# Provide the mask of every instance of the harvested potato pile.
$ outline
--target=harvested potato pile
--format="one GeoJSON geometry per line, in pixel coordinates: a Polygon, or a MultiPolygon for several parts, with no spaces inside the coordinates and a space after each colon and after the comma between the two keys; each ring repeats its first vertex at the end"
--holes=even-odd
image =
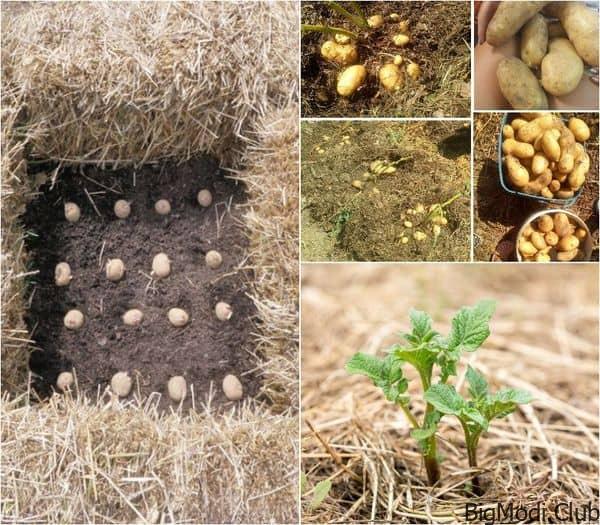
{"type": "Polygon", "coordinates": [[[494,47],[501,46],[516,34],[520,34],[520,57],[507,57],[500,62],[496,72],[500,90],[514,109],[548,109],[547,93],[558,97],[567,95],[575,90],[583,78],[585,64],[592,67],[598,67],[598,12],[582,2],[565,1],[553,2],[527,1],[511,2],[501,2],[486,30],[486,41],[494,47]],[[553,22],[551,18],[559,19],[553,22]]]}
{"type": "Polygon", "coordinates": [[[585,243],[589,237],[589,233],[583,222],[574,215],[556,211],[552,211],[538,217],[524,227],[518,239],[518,250],[522,261],[530,262],[549,262],[554,261],[563,262],[588,260],[590,254],[585,251],[585,243]]]}
{"type": "Polygon", "coordinates": [[[502,144],[503,160],[510,186],[519,191],[552,199],[570,199],[582,188],[590,168],[590,158],[583,143],[590,137],[590,129],[582,119],[571,117],[567,124],[556,115],[548,113],[523,113],[502,128],[502,144]]]}

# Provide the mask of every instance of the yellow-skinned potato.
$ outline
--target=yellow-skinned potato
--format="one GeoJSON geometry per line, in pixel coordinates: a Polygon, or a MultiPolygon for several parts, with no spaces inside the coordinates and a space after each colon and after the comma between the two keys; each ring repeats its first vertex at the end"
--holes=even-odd
{"type": "Polygon", "coordinates": [[[553,224],[553,228],[557,235],[562,238],[570,233],[570,224],[569,219],[567,215],[563,213],[555,213],[552,218],[553,224]]]}
{"type": "Polygon", "coordinates": [[[321,47],[321,54],[326,60],[337,63],[341,65],[350,65],[356,63],[358,60],[358,52],[355,44],[339,44],[328,39],[321,47]]]}
{"type": "Polygon", "coordinates": [[[407,65],[406,70],[407,73],[410,78],[415,81],[419,79],[421,75],[421,70],[418,64],[412,62],[407,65]]]}
{"type": "Polygon", "coordinates": [[[574,196],[574,191],[572,190],[560,189],[562,190],[557,191],[555,195],[555,197],[561,199],[565,199],[570,198],[574,196]]]}
{"type": "Polygon", "coordinates": [[[585,229],[583,228],[577,228],[574,235],[580,240],[582,240],[586,238],[587,237],[587,233],[585,229]]]}
{"type": "Polygon", "coordinates": [[[381,15],[372,15],[374,16],[370,16],[367,20],[369,27],[375,29],[380,27],[383,26],[383,25],[385,21],[383,16],[381,15]]]}
{"type": "MultiPolygon", "coordinates": [[[[544,131],[552,128],[556,123],[556,118],[551,114],[546,114],[542,117],[539,117],[532,120],[519,127],[517,131],[517,140],[524,142],[533,143],[544,131]]],[[[513,128],[514,126],[514,120],[513,122],[513,128]]]]}
{"type": "Polygon", "coordinates": [[[509,138],[503,141],[502,150],[505,155],[512,155],[520,159],[529,158],[533,157],[535,153],[534,149],[532,145],[527,143],[517,141],[509,138]]]}
{"type": "Polygon", "coordinates": [[[545,17],[541,14],[537,13],[525,24],[521,32],[521,37],[520,48],[521,58],[528,67],[533,68],[539,66],[547,51],[548,43],[548,29],[545,17]]]}
{"type": "Polygon", "coordinates": [[[505,157],[505,162],[508,174],[508,178],[510,182],[514,187],[519,188],[525,187],[529,181],[529,174],[526,168],[524,168],[516,157],[509,155],[505,157]]]}
{"type": "Polygon", "coordinates": [[[521,240],[519,244],[519,251],[523,256],[528,257],[534,256],[537,252],[538,251],[533,244],[529,241],[527,241],[521,240]]]}
{"type": "Polygon", "coordinates": [[[548,246],[555,246],[559,243],[559,238],[557,234],[553,231],[548,231],[550,232],[545,233],[544,238],[545,241],[548,246]]]}
{"type": "Polygon", "coordinates": [[[562,150],[566,150],[571,149],[574,145],[576,141],[573,133],[566,127],[562,126],[560,130],[553,128],[552,131],[556,134],[558,131],[558,143],[562,150]]]}
{"type": "Polygon", "coordinates": [[[571,261],[577,257],[578,253],[578,249],[572,249],[574,250],[566,251],[558,251],[556,255],[556,260],[560,262],[567,262],[571,261]]]}
{"type": "Polygon", "coordinates": [[[571,117],[568,122],[568,128],[573,134],[576,140],[580,142],[584,142],[588,140],[590,136],[590,130],[586,123],[582,120],[575,117],[571,117]]]}
{"type": "Polygon", "coordinates": [[[543,215],[537,219],[537,226],[538,230],[542,232],[547,233],[553,230],[554,226],[553,220],[551,216],[547,215],[543,215]]]}
{"type": "Polygon", "coordinates": [[[528,121],[522,118],[516,118],[510,122],[512,123],[510,124],[514,131],[518,132],[520,128],[528,124],[528,121]]]}
{"type": "Polygon", "coordinates": [[[403,86],[404,82],[404,76],[402,70],[396,65],[392,63],[384,65],[380,68],[378,76],[381,84],[386,90],[391,91],[397,91],[403,86]]]}
{"type": "Polygon", "coordinates": [[[562,150],[561,157],[558,163],[558,171],[561,173],[569,173],[574,169],[575,159],[574,148],[563,148],[562,150]]]}
{"type": "Polygon", "coordinates": [[[533,194],[541,194],[544,189],[549,185],[552,180],[552,172],[547,168],[544,172],[533,179],[530,180],[523,189],[526,193],[533,194]]]}
{"type": "Polygon", "coordinates": [[[516,57],[508,57],[501,60],[497,67],[496,74],[500,90],[505,98],[514,109],[548,109],[548,103],[547,97],[538,80],[526,64],[516,57]]]}
{"type": "Polygon", "coordinates": [[[568,94],[575,90],[579,84],[583,75],[584,69],[583,62],[569,40],[565,38],[560,38],[550,41],[548,48],[548,52],[541,62],[541,83],[545,90],[549,93],[556,96],[563,96],[568,94]]]}
{"type": "Polygon", "coordinates": [[[522,235],[522,237],[527,239],[533,234],[535,230],[532,228],[531,224],[528,224],[524,229],[522,235]]]}
{"type": "Polygon", "coordinates": [[[568,180],[569,186],[573,189],[577,190],[582,186],[585,181],[585,177],[589,170],[590,166],[590,158],[588,154],[584,152],[584,156],[576,161],[573,169],[569,175],[568,180]]]}
{"type": "Polygon", "coordinates": [[[554,179],[549,183],[548,188],[551,192],[556,193],[560,191],[561,187],[561,186],[560,182],[555,179],[554,179]]]}
{"type": "Polygon", "coordinates": [[[352,42],[352,38],[350,36],[340,33],[336,33],[334,36],[335,42],[343,45],[348,44],[352,42]]]}
{"type": "Polygon", "coordinates": [[[403,47],[407,45],[410,41],[410,37],[408,35],[404,34],[396,34],[398,35],[394,35],[392,39],[395,46],[399,47],[403,47]]]}
{"type": "Polygon", "coordinates": [[[549,163],[548,159],[544,155],[540,153],[536,153],[533,157],[531,167],[532,174],[539,175],[542,173],[547,169],[548,169],[549,163]]]}
{"type": "Polygon", "coordinates": [[[544,236],[542,233],[534,231],[531,235],[530,240],[530,241],[534,246],[537,250],[541,250],[546,249],[547,245],[545,241],[544,236]]]}
{"type": "Polygon", "coordinates": [[[361,65],[353,65],[341,72],[338,78],[337,85],[337,91],[339,95],[347,97],[352,95],[364,82],[367,76],[367,71],[365,67],[361,65]]]}
{"type": "Polygon", "coordinates": [[[552,161],[559,161],[561,152],[558,142],[550,130],[546,130],[543,135],[541,141],[542,149],[547,158],[552,161]]]}
{"type": "Polygon", "coordinates": [[[552,191],[547,187],[543,187],[540,191],[540,195],[546,198],[548,198],[550,199],[554,197],[554,195],[552,191]]]}
{"type": "Polygon", "coordinates": [[[506,42],[518,32],[524,24],[543,8],[547,2],[525,1],[513,2],[505,1],[499,3],[498,7],[488,25],[486,29],[486,41],[492,46],[496,47],[501,45],[506,42]]]}
{"type": "Polygon", "coordinates": [[[551,260],[551,256],[546,252],[538,252],[535,257],[535,261],[538,262],[550,262],[551,260]]]}
{"type": "Polygon", "coordinates": [[[515,135],[514,129],[511,125],[507,124],[505,125],[504,125],[502,130],[503,138],[506,139],[510,139],[508,138],[514,139],[515,135]]]}

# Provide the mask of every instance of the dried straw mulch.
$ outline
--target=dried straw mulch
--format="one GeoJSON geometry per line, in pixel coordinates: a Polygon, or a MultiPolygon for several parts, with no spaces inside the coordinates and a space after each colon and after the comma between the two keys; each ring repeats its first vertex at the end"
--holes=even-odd
{"type": "Polygon", "coordinates": [[[292,3],[136,3],[58,3],[46,4],[3,4],[2,36],[2,396],[1,521],[25,523],[238,522],[297,521],[297,306],[298,302],[297,71],[297,6],[292,3]],[[246,182],[249,196],[244,213],[251,243],[246,264],[254,270],[253,295],[260,319],[255,333],[257,364],[264,376],[260,403],[250,400],[226,413],[216,414],[208,404],[196,403],[197,413],[158,415],[153,399],[137,400],[122,407],[106,398],[91,400],[56,397],[42,404],[34,401],[28,387],[28,333],[22,319],[28,301],[27,274],[36,271],[27,260],[19,216],[45,178],[28,175],[29,163],[51,162],[57,167],[47,176],[59,178],[62,165],[114,167],[171,159],[183,161],[198,154],[214,155],[231,175],[246,182]]]}
{"type": "MultiPolygon", "coordinates": [[[[479,457],[486,493],[478,502],[491,509],[497,501],[533,508],[538,502],[546,506],[551,523],[553,509],[560,502],[598,505],[598,267],[594,265],[572,265],[567,268],[553,265],[522,266],[510,265],[346,265],[333,271],[330,265],[312,265],[304,267],[302,286],[302,467],[309,480],[303,502],[304,521],[313,523],[388,521],[403,523],[448,523],[464,521],[465,502],[477,500],[466,496],[464,488],[469,473],[462,431],[456,419],[445,417],[441,425],[442,478],[437,486],[428,488],[421,459],[405,418],[365,377],[349,376],[344,370],[345,361],[358,350],[374,354],[397,341],[397,333],[408,329],[408,311],[411,306],[431,312],[438,332],[447,333],[451,316],[459,307],[488,297],[499,303],[491,327],[492,334],[480,350],[465,357],[456,384],[463,385],[466,361],[480,369],[487,377],[493,391],[502,387],[527,388],[536,400],[505,419],[495,420],[480,442],[479,457]],[[329,496],[316,508],[309,508],[315,484],[325,478],[333,481],[329,496]]],[[[411,381],[409,391],[421,391],[417,381],[411,381]]],[[[423,406],[414,405],[421,414],[423,406]]]]}

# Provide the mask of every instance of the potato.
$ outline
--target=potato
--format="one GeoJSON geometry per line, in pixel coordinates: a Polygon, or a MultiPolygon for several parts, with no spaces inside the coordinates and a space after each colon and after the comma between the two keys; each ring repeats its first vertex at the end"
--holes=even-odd
{"type": "Polygon", "coordinates": [[[576,229],[574,235],[580,240],[582,240],[586,238],[587,236],[587,231],[583,228],[579,227],[577,228],[576,229]]]}
{"type": "Polygon", "coordinates": [[[561,190],[561,186],[560,182],[554,179],[549,183],[548,188],[552,193],[556,193],[561,190]]]}
{"type": "Polygon", "coordinates": [[[532,161],[531,170],[533,174],[538,175],[542,173],[547,169],[548,169],[549,163],[548,159],[546,158],[544,154],[540,153],[536,153],[533,157],[532,161]]]}
{"type": "Polygon", "coordinates": [[[202,207],[209,207],[212,203],[213,198],[211,192],[207,189],[203,189],[198,192],[197,196],[197,200],[198,204],[202,207]]]}
{"type": "Polygon", "coordinates": [[[171,266],[169,258],[166,254],[162,252],[154,256],[152,264],[152,269],[151,276],[159,279],[164,278],[170,275],[171,270],[171,266]]]}
{"type": "Polygon", "coordinates": [[[174,376],[169,379],[167,384],[167,388],[169,396],[174,402],[179,402],[186,398],[187,390],[187,384],[185,378],[182,376],[174,376]]]}
{"type": "Polygon", "coordinates": [[[503,95],[512,107],[516,109],[548,109],[548,101],[545,93],[536,77],[523,61],[515,57],[508,57],[501,60],[498,65],[496,73],[500,89],[503,95]]]}
{"type": "Polygon", "coordinates": [[[178,327],[182,327],[186,325],[189,321],[189,317],[188,313],[184,310],[179,308],[171,308],[168,312],[168,319],[173,326],[178,327]]]}
{"type": "Polygon", "coordinates": [[[599,22],[598,13],[596,10],[586,6],[583,2],[567,1],[561,1],[559,2],[552,2],[546,7],[546,11],[551,15],[558,18],[579,56],[588,64],[595,67],[599,66],[599,43],[598,39],[599,31],[599,22]]]}
{"type": "Polygon", "coordinates": [[[542,232],[546,233],[552,231],[554,227],[554,223],[551,216],[549,215],[541,215],[537,220],[537,228],[542,232]]]}
{"type": "Polygon", "coordinates": [[[56,265],[54,274],[55,278],[55,284],[58,286],[65,286],[69,285],[69,284],[72,279],[71,269],[69,264],[65,262],[61,262],[56,265]]]}
{"type": "Polygon", "coordinates": [[[574,148],[561,148],[561,156],[557,168],[560,173],[568,173],[572,172],[575,163],[575,159],[574,148]]]}
{"type": "Polygon", "coordinates": [[[531,1],[522,1],[516,2],[504,1],[499,3],[498,7],[487,27],[485,39],[492,46],[496,47],[501,45],[506,42],[518,32],[524,24],[543,8],[547,2],[531,1]]]}
{"type": "Polygon", "coordinates": [[[505,157],[505,164],[507,168],[508,174],[508,179],[512,186],[519,188],[525,187],[529,181],[529,174],[527,170],[521,164],[517,158],[510,155],[505,157]]]}
{"type": "Polygon", "coordinates": [[[521,32],[521,37],[520,48],[521,58],[526,65],[531,68],[535,68],[539,66],[547,51],[548,43],[548,29],[546,21],[543,15],[537,13],[525,24],[521,32]]]}
{"type": "Polygon", "coordinates": [[[111,380],[111,389],[113,393],[120,397],[127,397],[130,393],[132,388],[133,382],[131,378],[127,372],[118,372],[114,374],[111,380]]]}
{"type": "Polygon", "coordinates": [[[581,119],[575,117],[571,117],[568,122],[568,128],[573,134],[576,140],[580,142],[586,142],[590,137],[590,130],[586,123],[581,119]]]}
{"type": "Polygon", "coordinates": [[[64,317],[63,323],[66,328],[70,330],[74,330],[78,329],[82,327],[84,323],[84,316],[82,312],[76,309],[73,309],[68,311],[64,317]]]}
{"type": "Polygon", "coordinates": [[[553,228],[559,237],[563,237],[569,234],[570,230],[570,224],[569,219],[567,215],[563,213],[554,213],[553,216],[553,228]]]}
{"type": "Polygon", "coordinates": [[[524,119],[520,118],[516,118],[512,120],[510,124],[514,131],[517,132],[524,126],[528,124],[528,121],[524,119]]]}
{"type": "Polygon", "coordinates": [[[541,194],[544,189],[549,185],[552,180],[552,172],[547,168],[543,173],[532,179],[526,185],[523,190],[527,193],[532,194],[541,194]]]}
{"type": "Polygon", "coordinates": [[[337,91],[339,95],[347,97],[351,96],[365,81],[367,76],[367,69],[362,65],[353,65],[342,71],[338,78],[337,85],[337,91]]]}
{"type": "Polygon", "coordinates": [[[403,62],[403,57],[400,55],[395,55],[393,60],[393,64],[400,66],[403,62]]]}
{"type": "Polygon", "coordinates": [[[131,211],[130,203],[126,200],[120,199],[115,202],[113,210],[116,216],[120,219],[125,219],[130,215],[131,211]]]}
{"type": "Polygon", "coordinates": [[[543,197],[550,199],[554,197],[554,195],[552,191],[547,187],[543,187],[540,191],[539,194],[543,197]]]}
{"type": "Polygon", "coordinates": [[[542,250],[546,248],[547,246],[544,236],[542,233],[534,231],[531,235],[530,240],[530,241],[537,250],[542,250]]]}
{"type": "Polygon", "coordinates": [[[155,204],[155,211],[160,215],[165,215],[169,214],[171,210],[171,206],[168,200],[164,199],[159,199],[155,204]]]}
{"type": "Polygon", "coordinates": [[[519,251],[522,255],[526,257],[530,256],[534,256],[537,252],[538,251],[533,244],[529,241],[521,240],[519,244],[519,251]]]}
{"type": "Polygon", "coordinates": [[[81,213],[79,206],[75,203],[71,202],[66,202],[64,205],[64,214],[67,221],[73,223],[77,222],[80,219],[81,213]]]}
{"type": "Polygon", "coordinates": [[[125,265],[121,259],[115,258],[117,259],[109,259],[107,263],[105,268],[106,276],[110,281],[116,282],[122,279],[125,273],[125,265]]]}
{"type": "Polygon", "coordinates": [[[352,42],[352,38],[348,35],[346,35],[341,33],[337,33],[334,35],[334,39],[336,43],[344,45],[352,42]]]}
{"type": "Polygon", "coordinates": [[[556,260],[562,262],[567,262],[571,261],[577,257],[578,253],[578,249],[572,249],[574,250],[566,251],[558,251],[556,255],[556,260]]]}
{"type": "Polygon", "coordinates": [[[378,75],[380,82],[385,89],[389,91],[397,91],[403,86],[404,82],[404,77],[403,73],[399,67],[394,64],[386,64],[381,67],[379,71],[378,75]]]}
{"type": "Polygon", "coordinates": [[[513,138],[514,140],[515,135],[514,128],[510,125],[508,124],[503,126],[502,131],[503,138],[506,139],[513,138]]]}
{"type": "Polygon", "coordinates": [[[561,152],[558,142],[549,129],[543,133],[541,145],[544,153],[548,160],[555,161],[559,161],[561,152]]]}
{"type": "Polygon", "coordinates": [[[240,400],[243,396],[243,387],[241,383],[237,377],[228,373],[223,380],[222,388],[225,395],[229,400],[235,401],[240,400]]]}
{"type": "Polygon", "coordinates": [[[221,265],[223,260],[221,255],[218,251],[214,250],[209,250],[205,256],[205,262],[208,267],[212,269],[218,269],[221,265]]]}
{"type": "Polygon", "coordinates": [[[502,150],[505,155],[512,155],[520,159],[529,158],[533,157],[535,153],[533,146],[530,143],[520,142],[510,138],[503,141],[502,150]]]}
{"type": "Polygon", "coordinates": [[[541,83],[546,92],[556,96],[564,96],[574,91],[579,84],[582,78],[584,70],[583,62],[568,39],[562,38],[551,40],[548,47],[548,52],[541,62],[541,83]]]}
{"type": "Polygon", "coordinates": [[[556,117],[552,114],[548,113],[541,117],[536,118],[519,127],[517,134],[517,139],[523,142],[532,143],[546,130],[552,129],[556,125],[557,121],[556,117]]]}
{"type": "Polygon", "coordinates": [[[582,186],[585,181],[585,175],[589,172],[590,164],[590,157],[585,153],[583,157],[578,159],[575,164],[574,168],[568,176],[568,180],[569,186],[573,189],[577,190],[582,186]]]}
{"type": "Polygon", "coordinates": [[[400,20],[400,15],[396,13],[392,13],[388,15],[390,21],[397,22],[400,20]]]}
{"type": "Polygon", "coordinates": [[[378,14],[379,15],[374,15],[367,18],[367,23],[370,28],[376,29],[384,25],[384,18],[383,16],[378,14]]]}
{"type": "Polygon", "coordinates": [[[61,372],[58,376],[56,383],[57,387],[63,392],[71,389],[74,383],[74,377],[72,373],[65,371],[66,372],[61,372]]]}
{"type": "Polygon", "coordinates": [[[557,234],[553,231],[548,231],[544,236],[544,240],[548,246],[555,246],[558,244],[559,238],[557,234]]]}
{"type": "Polygon", "coordinates": [[[522,233],[522,237],[528,239],[533,234],[535,230],[532,228],[531,224],[527,224],[529,225],[526,225],[522,233]]]}
{"type": "Polygon", "coordinates": [[[421,74],[421,70],[418,64],[412,62],[407,65],[406,70],[408,75],[412,80],[416,81],[420,78],[421,74]]]}
{"type": "Polygon", "coordinates": [[[334,62],[344,66],[348,66],[356,63],[359,57],[356,45],[352,43],[350,44],[339,44],[331,40],[327,40],[321,47],[321,56],[330,62],[334,62]]]}
{"type": "Polygon", "coordinates": [[[407,33],[409,29],[409,22],[408,20],[404,20],[399,22],[398,29],[401,33],[407,33]]]}
{"type": "Polygon", "coordinates": [[[538,252],[535,256],[535,261],[538,262],[549,262],[551,261],[551,257],[548,253],[544,252],[538,252]]]}
{"type": "Polygon", "coordinates": [[[558,191],[557,191],[555,195],[556,198],[562,199],[566,199],[570,198],[574,196],[574,191],[572,190],[566,190],[562,189],[558,191]]]}
{"type": "Polygon", "coordinates": [[[407,45],[410,41],[410,37],[408,35],[404,34],[397,34],[393,36],[392,40],[395,46],[399,47],[403,47],[407,45]]]}
{"type": "Polygon", "coordinates": [[[215,314],[218,319],[222,321],[227,321],[232,317],[233,313],[232,307],[228,303],[222,302],[218,302],[215,307],[215,314]]]}
{"type": "Polygon", "coordinates": [[[144,315],[142,311],[138,309],[130,309],[125,312],[122,317],[122,320],[125,325],[132,326],[136,326],[140,325],[143,320],[144,315]]]}

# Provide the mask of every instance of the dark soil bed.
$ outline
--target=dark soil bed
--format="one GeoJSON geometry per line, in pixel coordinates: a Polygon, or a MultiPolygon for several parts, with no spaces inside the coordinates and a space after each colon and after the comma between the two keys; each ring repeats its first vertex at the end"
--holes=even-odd
{"type": "Polygon", "coordinates": [[[253,372],[257,361],[249,353],[250,334],[254,325],[255,309],[245,287],[249,277],[237,268],[242,264],[247,241],[240,218],[239,205],[245,201],[243,185],[225,177],[213,161],[202,159],[187,164],[145,168],[135,173],[130,170],[108,172],[89,169],[82,173],[64,170],[52,190],[47,183],[28,207],[24,216],[32,270],[39,270],[32,283],[32,297],[27,319],[37,350],[32,353],[30,366],[35,378],[34,387],[43,397],[50,393],[60,372],[75,368],[79,389],[92,396],[103,393],[115,372],[127,370],[134,380],[132,395],[160,392],[162,408],[170,405],[166,386],[170,377],[183,374],[188,385],[187,407],[192,403],[188,386],[193,385],[196,403],[204,401],[213,383],[215,405],[227,401],[220,387],[225,374],[234,374],[243,382],[246,396],[257,393],[259,383],[253,372]],[[154,281],[150,276],[153,256],[160,252],[167,253],[172,262],[170,277],[154,281]],[[105,265],[110,257],[124,260],[126,275],[119,283],[106,279],[105,265]],[[54,267],[61,261],[69,262],[74,277],[67,287],[57,287],[54,282],[54,267]],[[81,309],[85,316],[85,324],[77,331],[67,330],[63,324],[64,313],[73,308],[81,309]],[[166,317],[171,307],[183,308],[190,316],[190,321],[183,329],[172,326],[166,317]],[[135,327],[124,325],[120,316],[129,308],[139,308],[144,314],[142,325],[135,327]],[[81,208],[81,220],[72,224],[64,220],[64,201],[75,201],[81,208]],[[115,217],[112,206],[118,198],[131,201],[131,215],[123,221],[115,217]],[[228,302],[233,308],[233,317],[224,323],[216,318],[214,308],[218,301],[228,302]],[[223,265],[216,270],[205,266],[205,252],[217,249],[223,255],[223,265]],[[196,203],[196,193],[206,187],[213,193],[213,205],[204,209],[196,203]],[[169,199],[172,209],[168,216],[159,216],[154,209],[155,200],[169,199]]]}
{"type": "MultiPolygon", "coordinates": [[[[474,206],[474,259],[480,261],[516,261],[515,244],[518,231],[529,216],[540,210],[562,208],[558,205],[542,203],[523,197],[508,193],[500,186],[497,147],[503,113],[483,113],[474,115],[474,189],[475,193],[474,206]]],[[[598,116],[591,113],[563,114],[564,119],[574,115],[585,120],[590,127],[592,135],[585,145],[590,156],[591,164],[582,193],[575,204],[567,208],[578,215],[587,225],[592,235],[594,242],[593,260],[598,260],[598,215],[593,206],[599,195],[598,173],[598,116]]]]}
{"type": "Polygon", "coordinates": [[[421,122],[413,123],[369,122],[304,122],[302,126],[302,260],[406,261],[459,261],[470,260],[470,128],[463,122],[421,122]],[[407,215],[420,204],[427,209],[432,205],[445,202],[459,195],[445,210],[448,222],[437,239],[433,239],[432,226],[425,215],[407,215]],[[396,174],[368,179],[364,177],[372,160],[398,161],[396,174]],[[425,241],[416,241],[412,235],[419,230],[429,235],[425,241]],[[364,183],[360,191],[351,184],[357,179],[364,183]],[[404,225],[407,220],[413,223],[412,228],[404,225]],[[339,141],[348,136],[348,145],[339,141]],[[402,243],[402,237],[408,238],[408,242],[402,243]]]}
{"type": "MultiPolygon", "coordinates": [[[[465,1],[412,2],[358,2],[365,17],[377,14],[386,16],[394,12],[408,22],[411,41],[405,48],[393,46],[392,38],[398,31],[398,23],[388,21],[376,30],[364,31],[331,9],[326,2],[302,2],[302,24],[325,25],[349,30],[359,35],[358,47],[359,63],[364,64],[369,73],[366,83],[356,94],[349,98],[339,97],[336,92],[336,78],[343,67],[325,60],[320,55],[321,44],[332,37],[319,32],[307,32],[302,35],[301,87],[302,91],[302,116],[307,117],[345,117],[360,116],[373,117],[454,116],[469,117],[470,108],[470,3],[465,1]],[[423,76],[417,81],[408,80],[404,88],[393,94],[380,88],[377,78],[377,70],[381,65],[391,62],[396,54],[400,54],[406,62],[412,61],[419,65],[423,76]]],[[[340,2],[346,9],[351,10],[350,2],[340,2]]]]}

